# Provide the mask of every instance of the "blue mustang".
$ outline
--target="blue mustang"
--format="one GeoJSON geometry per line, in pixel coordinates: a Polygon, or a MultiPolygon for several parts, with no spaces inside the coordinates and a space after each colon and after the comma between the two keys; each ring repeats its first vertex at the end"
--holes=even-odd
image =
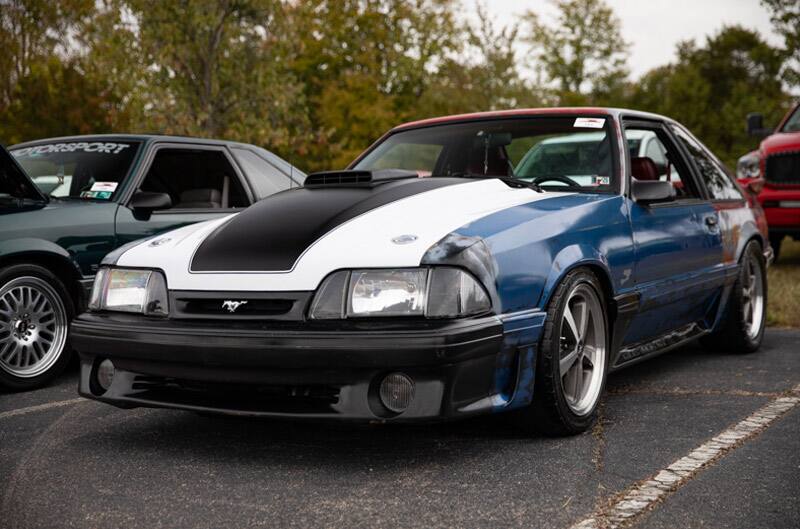
{"type": "Polygon", "coordinates": [[[122,248],[107,256],[96,278],[89,311],[73,321],[72,340],[82,359],[80,394],[122,407],[148,406],[255,415],[395,421],[427,420],[513,410],[521,426],[553,435],[583,432],[592,424],[608,373],[697,338],[736,354],[756,351],[763,337],[767,288],[765,270],[772,258],[763,213],[751,195],[740,188],[716,157],[681,125],[661,116],[623,110],[574,108],[527,110],[455,116],[406,124],[391,130],[344,171],[310,174],[303,187],[278,193],[237,214],[191,226],[122,248]]]}

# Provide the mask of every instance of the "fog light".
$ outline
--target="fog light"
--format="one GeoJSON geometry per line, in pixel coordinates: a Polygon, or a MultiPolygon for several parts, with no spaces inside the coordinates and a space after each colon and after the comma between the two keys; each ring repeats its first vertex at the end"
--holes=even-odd
{"type": "Polygon", "coordinates": [[[384,378],[381,383],[379,392],[381,401],[386,408],[395,413],[401,413],[407,409],[411,403],[414,395],[414,383],[409,377],[401,373],[392,373],[384,378]]]}
{"type": "Polygon", "coordinates": [[[104,359],[98,366],[96,374],[98,384],[104,391],[108,390],[112,383],[115,372],[115,368],[113,364],[109,359],[104,359]]]}

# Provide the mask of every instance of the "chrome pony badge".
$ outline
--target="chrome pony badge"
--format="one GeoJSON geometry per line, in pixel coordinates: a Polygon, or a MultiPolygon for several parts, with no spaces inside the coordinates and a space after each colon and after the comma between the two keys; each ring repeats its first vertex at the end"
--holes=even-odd
{"type": "Polygon", "coordinates": [[[243,301],[225,300],[222,304],[222,308],[227,309],[229,313],[234,313],[239,307],[248,303],[248,301],[243,301]]]}
{"type": "Polygon", "coordinates": [[[392,243],[400,245],[409,244],[417,240],[419,238],[415,235],[411,234],[403,234],[405,235],[400,235],[392,238],[391,241],[392,243]]]}

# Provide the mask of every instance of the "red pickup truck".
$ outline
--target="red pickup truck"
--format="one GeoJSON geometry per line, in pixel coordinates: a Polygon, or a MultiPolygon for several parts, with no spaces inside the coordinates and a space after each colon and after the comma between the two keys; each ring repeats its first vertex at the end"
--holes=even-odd
{"type": "Polygon", "coordinates": [[[748,132],[753,135],[766,135],[758,149],[740,157],[737,166],[737,176],[744,185],[759,192],[758,199],[766,213],[771,243],[777,259],[782,241],[788,235],[800,241],[800,102],[783,119],[774,132],[764,129],[762,116],[756,113],[748,115],[747,122],[748,132]]]}

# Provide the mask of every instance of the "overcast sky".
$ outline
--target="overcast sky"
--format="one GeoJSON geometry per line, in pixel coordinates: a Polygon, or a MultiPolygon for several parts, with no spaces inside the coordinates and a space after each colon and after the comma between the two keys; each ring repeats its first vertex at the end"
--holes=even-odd
{"type": "MultiPolygon", "coordinates": [[[[623,36],[631,45],[629,65],[634,79],[653,67],[668,63],[675,58],[675,45],[682,40],[695,39],[699,43],[704,42],[706,36],[714,33],[724,25],[738,24],[757,31],[773,45],[780,45],[782,40],[772,32],[767,10],[756,0],[606,0],[621,21],[623,36]]],[[[555,13],[549,0],[486,0],[490,15],[502,24],[514,23],[522,12],[532,10],[546,17],[555,13]]],[[[475,6],[474,0],[462,0],[467,8],[474,16],[475,6]]]]}

